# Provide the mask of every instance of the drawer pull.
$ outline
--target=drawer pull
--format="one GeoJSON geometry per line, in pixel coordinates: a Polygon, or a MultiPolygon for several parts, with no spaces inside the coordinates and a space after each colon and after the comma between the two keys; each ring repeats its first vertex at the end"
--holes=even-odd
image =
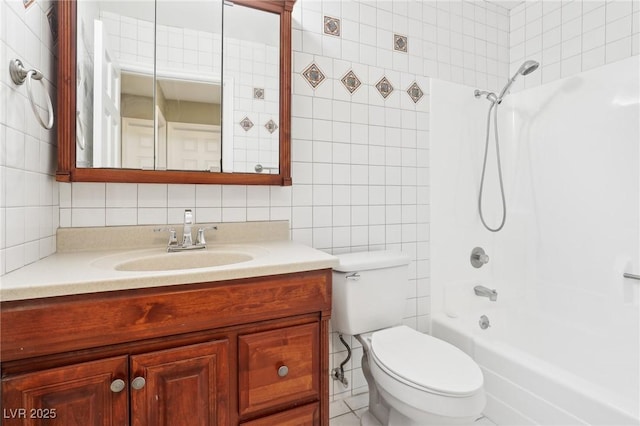
{"type": "Polygon", "coordinates": [[[146,382],[146,380],[142,377],[139,376],[139,377],[134,378],[131,383],[132,388],[136,390],[140,390],[141,389],[145,386],[146,382]]]}
{"type": "Polygon", "coordinates": [[[110,390],[115,393],[118,393],[125,389],[125,384],[124,380],[120,379],[117,379],[112,382],[110,386],[110,390]]]}
{"type": "Polygon", "coordinates": [[[277,372],[279,377],[286,377],[288,374],[289,370],[287,366],[285,365],[283,365],[279,367],[277,372]]]}

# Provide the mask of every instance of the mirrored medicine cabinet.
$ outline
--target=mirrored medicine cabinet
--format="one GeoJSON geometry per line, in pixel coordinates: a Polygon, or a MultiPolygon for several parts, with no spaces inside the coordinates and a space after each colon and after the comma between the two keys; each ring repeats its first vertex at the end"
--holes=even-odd
{"type": "Polygon", "coordinates": [[[70,182],[189,183],[290,185],[291,17],[294,0],[131,0],[74,0],[58,2],[59,37],[58,42],[58,181],[70,182]]]}

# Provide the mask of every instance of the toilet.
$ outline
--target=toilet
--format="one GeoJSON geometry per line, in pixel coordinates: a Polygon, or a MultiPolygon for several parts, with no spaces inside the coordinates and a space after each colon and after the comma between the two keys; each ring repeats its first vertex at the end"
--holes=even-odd
{"type": "Polygon", "coordinates": [[[332,321],[333,331],[354,336],[363,344],[362,368],[369,387],[369,408],[361,417],[361,426],[412,426],[472,424],[482,413],[486,401],[483,386],[483,375],[478,365],[464,352],[451,344],[414,330],[402,324],[409,281],[408,274],[410,259],[399,252],[387,251],[373,251],[337,255],[339,262],[333,273],[333,306],[332,321]]]}

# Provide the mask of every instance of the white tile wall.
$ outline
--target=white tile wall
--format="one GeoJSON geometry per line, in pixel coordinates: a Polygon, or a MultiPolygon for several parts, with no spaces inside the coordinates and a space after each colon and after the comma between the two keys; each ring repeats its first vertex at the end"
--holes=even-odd
{"type": "Polygon", "coordinates": [[[532,87],[582,72],[635,55],[640,54],[640,0],[570,0],[554,1],[528,0],[510,11],[510,73],[515,72],[524,60],[533,59],[541,62],[541,69],[525,78],[520,78],[513,87],[514,91],[524,88],[532,87]]]}
{"type": "Polygon", "coordinates": [[[509,18],[507,10],[493,4],[482,1],[343,1],[303,1],[293,34],[294,50],[302,51],[309,54],[320,55],[413,74],[434,77],[475,86],[493,88],[506,78],[509,61],[509,18]],[[325,36],[322,32],[322,19],[324,15],[341,18],[342,37],[325,36]],[[408,37],[407,53],[392,50],[393,34],[400,34],[408,37]]]}
{"type": "MultiPolygon", "coordinates": [[[[494,87],[508,76],[508,16],[505,10],[483,2],[334,2],[304,1],[294,8],[294,22],[292,164],[293,176],[291,225],[294,239],[334,253],[371,249],[391,248],[403,250],[411,256],[410,288],[404,322],[421,330],[428,330],[430,308],[429,289],[429,77],[436,77],[482,87],[494,87]],[[342,38],[322,34],[321,22],[324,15],[341,18],[342,38]],[[327,79],[313,89],[300,73],[314,62],[327,79]],[[351,69],[363,84],[352,95],[347,91],[340,80],[351,69]],[[395,89],[387,99],[383,99],[374,86],[385,75],[395,89]],[[408,53],[393,51],[393,33],[399,33],[408,36],[408,53]],[[415,80],[425,95],[416,105],[405,91],[415,80]]],[[[366,386],[360,364],[362,349],[355,338],[344,336],[354,350],[353,359],[345,366],[349,386],[333,382],[332,397],[337,398],[363,391],[366,386]]],[[[332,339],[332,366],[338,366],[347,355],[335,332],[332,339]]]]}
{"type": "Polygon", "coordinates": [[[290,210],[291,188],[283,187],[256,187],[209,185],[138,184],[96,183],[78,183],[70,184],[60,183],[60,227],[115,226],[151,224],[182,224],[184,210],[188,208],[193,210],[196,222],[286,220],[290,220],[290,210]]]}
{"type": "MultiPolygon", "coordinates": [[[[48,131],[41,128],[33,114],[27,95],[25,86],[17,86],[9,79],[8,64],[10,59],[18,58],[27,66],[41,70],[45,76],[45,83],[55,105],[53,42],[46,14],[54,2],[37,0],[25,9],[21,0],[1,0],[0,5],[0,86],[0,276],[55,252],[55,232],[58,226],[58,191],[54,176],[56,159],[55,130],[48,131]]],[[[34,88],[36,101],[40,114],[46,116],[46,105],[40,85],[36,84],[34,88]]]]}

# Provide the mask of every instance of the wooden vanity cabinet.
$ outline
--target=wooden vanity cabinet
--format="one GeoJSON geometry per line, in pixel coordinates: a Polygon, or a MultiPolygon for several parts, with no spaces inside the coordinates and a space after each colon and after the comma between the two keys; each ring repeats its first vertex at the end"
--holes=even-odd
{"type": "Polygon", "coordinates": [[[239,280],[8,302],[0,303],[2,379],[2,424],[7,426],[28,425],[101,426],[124,425],[140,426],[281,425],[328,425],[328,326],[331,304],[331,270],[307,272],[239,280]]]}

